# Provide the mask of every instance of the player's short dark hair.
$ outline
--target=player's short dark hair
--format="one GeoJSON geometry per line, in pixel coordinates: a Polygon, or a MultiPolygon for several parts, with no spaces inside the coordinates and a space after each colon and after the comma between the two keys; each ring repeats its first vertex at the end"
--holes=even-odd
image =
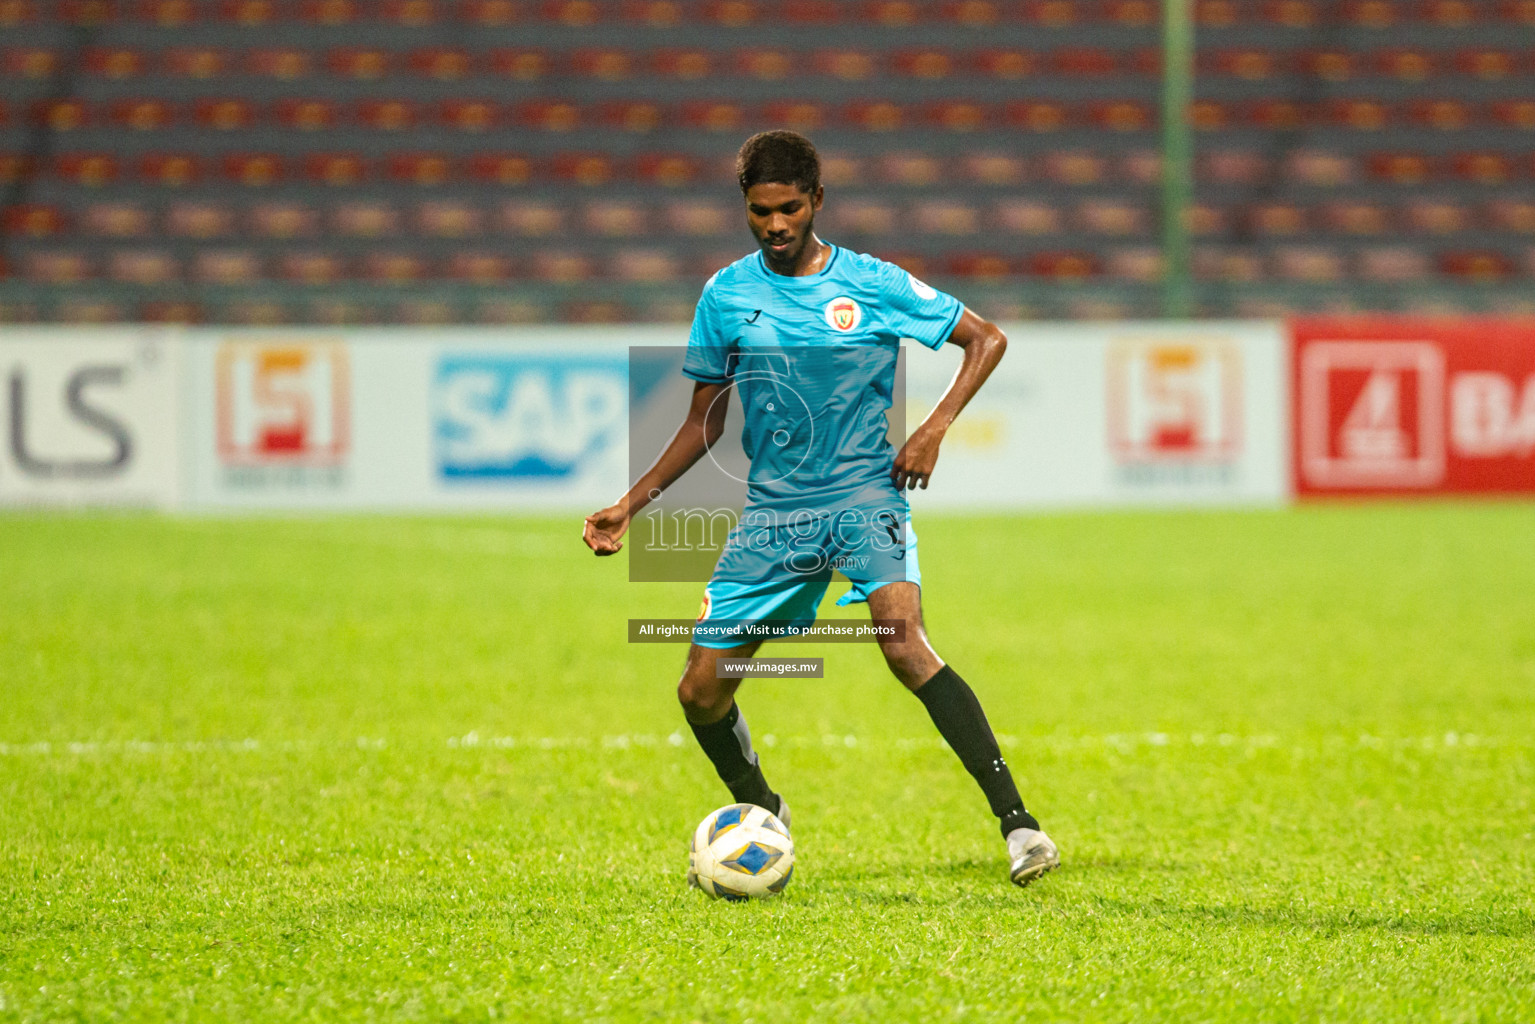
{"type": "Polygon", "coordinates": [[[775,130],[757,134],[746,140],[739,151],[736,164],[737,179],[743,194],[755,185],[763,183],[789,184],[812,196],[820,188],[820,161],[817,151],[809,139],[795,131],[775,130]]]}

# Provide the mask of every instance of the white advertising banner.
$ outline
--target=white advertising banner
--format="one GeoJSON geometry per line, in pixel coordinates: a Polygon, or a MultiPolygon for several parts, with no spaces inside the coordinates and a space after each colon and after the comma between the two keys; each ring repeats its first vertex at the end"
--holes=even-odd
{"type": "MultiPolygon", "coordinates": [[[[1144,323],[1112,324],[1003,324],[1010,343],[1003,362],[948,432],[929,490],[913,495],[914,507],[977,508],[1275,504],[1289,500],[1288,359],[1284,326],[1276,322],[1144,323]]],[[[936,402],[960,363],[960,351],[947,347],[934,353],[912,345],[907,352],[907,430],[914,429],[936,402]]]]}
{"type": "Polygon", "coordinates": [[[686,334],[676,327],[552,327],[508,329],[322,329],[199,331],[188,334],[187,381],[190,504],[204,508],[495,509],[518,508],[596,509],[615,498],[627,485],[628,346],[677,344],[686,334]]]}
{"type": "Polygon", "coordinates": [[[173,331],[145,328],[7,326],[0,331],[0,505],[113,505],[171,507],[177,501],[180,442],[178,384],[180,346],[173,331]]]}

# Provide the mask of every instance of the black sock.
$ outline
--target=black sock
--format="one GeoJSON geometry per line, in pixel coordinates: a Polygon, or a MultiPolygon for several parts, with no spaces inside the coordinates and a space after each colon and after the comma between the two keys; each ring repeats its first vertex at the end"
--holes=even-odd
{"type": "Polygon", "coordinates": [[[1026,810],[978,699],[961,677],[947,665],[915,691],[940,733],[981,788],[993,813],[998,816],[1003,837],[1016,828],[1039,829],[1039,824],[1026,810]]]}
{"type": "Polygon", "coordinates": [[[769,787],[759,765],[759,760],[752,748],[749,731],[737,705],[733,704],[722,720],[706,725],[690,724],[692,731],[736,802],[754,804],[776,814],[780,808],[779,798],[769,787]]]}

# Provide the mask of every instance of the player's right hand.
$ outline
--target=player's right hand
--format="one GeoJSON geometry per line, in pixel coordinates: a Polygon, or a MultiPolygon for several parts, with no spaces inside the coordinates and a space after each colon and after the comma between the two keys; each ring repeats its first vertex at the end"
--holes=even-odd
{"type": "Polygon", "coordinates": [[[622,504],[610,506],[584,518],[583,540],[596,555],[601,556],[614,554],[622,548],[621,538],[627,532],[630,517],[622,504]]]}

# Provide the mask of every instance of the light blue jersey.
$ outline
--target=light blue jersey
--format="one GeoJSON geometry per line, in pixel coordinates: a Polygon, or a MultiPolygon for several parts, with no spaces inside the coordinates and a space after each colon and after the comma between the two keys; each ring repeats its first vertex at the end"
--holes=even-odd
{"type": "Polygon", "coordinates": [[[908,337],[936,350],[949,336],[964,310],[961,303],[886,261],[833,246],[825,267],[817,275],[785,276],[771,271],[759,250],[718,271],[706,284],[692,325],[683,372],[696,381],[733,385],[744,413],[743,446],[749,461],[747,509],[835,509],[876,500],[906,505],[890,476],[895,454],[886,434],[900,340],[908,337]]]}

